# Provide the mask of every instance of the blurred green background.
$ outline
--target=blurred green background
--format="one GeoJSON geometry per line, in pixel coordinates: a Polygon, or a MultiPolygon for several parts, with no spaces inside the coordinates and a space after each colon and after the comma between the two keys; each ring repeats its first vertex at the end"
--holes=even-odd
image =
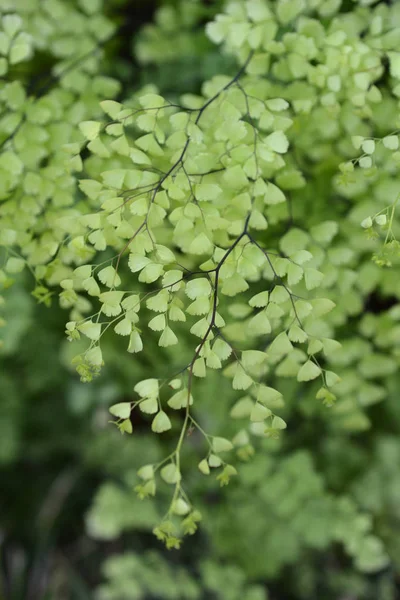
{"type": "MultiPolygon", "coordinates": [[[[123,437],[109,423],[108,406],[131,397],[133,380],[148,378],[161,363],[167,371],[166,356],[157,345],[135,358],[122,351],[118,339],[107,339],[103,350],[108,360],[100,378],[83,385],[70,365],[71,353],[64,331],[66,314],[53,302],[51,309],[38,304],[31,295],[32,281],[22,275],[8,291],[0,363],[0,541],[1,547],[0,598],[6,600],[149,600],[153,599],[290,600],[396,600],[400,595],[400,406],[398,400],[399,374],[392,374],[388,380],[390,398],[366,411],[375,425],[369,429],[334,426],[328,413],[294,383],[287,383],[289,433],[279,441],[265,440],[256,456],[240,467],[240,478],[225,489],[193,472],[188,483],[205,517],[199,532],[185,541],[181,550],[167,552],[150,532],[160,511],[157,502],[140,502],[133,491],[138,467],[164,454],[170,440],[149,435],[146,423],[134,422],[135,436],[123,437]],[[377,538],[383,541],[391,559],[380,564],[377,538]]],[[[202,81],[220,72],[233,73],[236,66],[205,38],[203,24],[219,9],[221,2],[164,2],[115,0],[106,5],[106,14],[119,24],[118,32],[105,48],[104,71],[122,81],[125,95],[151,82],[170,98],[183,92],[198,92],[202,81]]],[[[217,375],[200,384],[202,401],[197,409],[198,418],[217,433],[232,403],[232,390],[217,375]]],[[[45,59],[33,66],[38,83],[48,75],[45,59]]],[[[185,458],[188,465],[196,460],[196,435],[185,458]]],[[[387,307],[374,298],[371,312],[378,314],[387,307]]],[[[185,356],[184,343],[178,350],[185,356]]]]}

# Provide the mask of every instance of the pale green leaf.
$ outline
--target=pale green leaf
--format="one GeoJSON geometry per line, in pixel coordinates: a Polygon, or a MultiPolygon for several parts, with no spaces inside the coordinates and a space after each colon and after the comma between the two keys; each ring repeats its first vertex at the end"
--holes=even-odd
{"type": "Polygon", "coordinates": [[[204,459],[199,462],[198,467],[202,474],[203,473],[205,475],[209,475],[210,471],[209,465],[206,459],[204,459]]]}
{"type": "Polygon", "coordinates": [[[150,320],[149,324],[149,328],[155,331],[163,331],[165,328],[166,324],[166,320],[164,314],[160,314],[150,320]]]}
{"type": "Polygon", "coordinates": [[[123,110],[123,105],[118,102],[111,100],[106,100],[99,103],[103,111],[114,120],[118,117],[119,113],[123,110]]]}
{"type": "Polygon", "coordinates": [[[178,498],[172,505],[172,512],[177,515],[182,516],[187,515],[190,511],[190,507],[188,503],[182,498],[178,498]]]}
{"type": "Polygon", "coordinates": [[[310,360],[308,360],[300,369],[297,376],[297,379],[299,382],[312,380],[316,378],[321,374],[321,370],[315,363],[310,360]]]}
{"type": "Polygon", "coordinates": [[[140,402],[139,407],[139,408],[143,413],[148,414],[153,414],[157,413],[159,408],[157,398],[153,397],[144,400],[140,402]]]}
{"type": "Polygon", "coordinates": [[[130,417],[131,411],[131,406],[129,402],[123,402],[110,406],[109,411],[112,415],[122,419],[127,419],[130,417]]]}
{"type": "Polygon", "coordinates": [[[250,416],[250,420],[253,422],[262,422],[272,414],[270,409],[266,408],[264,405],[257,402],[254,406],[251,412],[250,416]]]}
{"type": "Polygon", "coordinates": [[[199,297],[206,297],[210,296],[212,290],[211,285],[208,279],[204,278],[197,278],[190,281],[186,284],[185,291],[188,297],[194,300],[199,297]]]}
{"type": "Polygon", "coordinates": [[[178,339],[174,332],[173,331],[168,325],[164,330],[160,337],[158,344],[159,346],[164,347],[168,347],[172,345],[174,345],[178,343],[178,339]]]}
{"type": "Polygon", "coordinates": [[[210,454],[209,458],[208,459],[208,463],[210,467],[215,468],[219,467],[222,463],[222,459],[218,456],[214,454],[210,454]]]}
{"type": "Polygon", "coordinates": [[[158,397],[158,388],[159,390],[158,380],[153,378],[143,380],[139,382],[134,386],[134,390],[139,396],[143,398],[148,397],[158,397]]]}
{"type": "Polygon", "coordinates": [[[113,266],[108,266],[99,271],[98,276],[99,280],[106,286],[110,288],[117,287],[121,284],[121,280],[118,274],[113,266]]]}
{"type": "Polygon", "coordinates": [[[230,412],[230,416],[235,419],[239,419],[249,417],[254,405],[254,403],[249,396],[245,396],[236,402],[236,403],[232,408],[230,412]]]}
{"type": "Polygon", "coordinates": [[[281,430],[286,429],[287,425],[285,421],[280,417],[278,416],[274,416],[272,420],[272,424],[271,425],[272,429],[274,429],[281,430]]]}
{"type": "Polygon", "coordinates": [[[180,473],[175,463],[170,463],[162,468],[160,472],[160,474],[162,478],[166,483],[171,484],[175,484],[180,481],[181,477],[180,473]]]}
{"type": "Polygon", "coordinates": [[[249,329],[253,335],[264,335],[270,333],[272,329],[269,319],[265,312],[266,311],[261,311],[249,320],[249,329]]]}
{"type": "Polygon", "coordinates": [[[145,481],[146,481],[150,480],[154,478],[154,469],[153,465],[150,464],[142,466],[137,473],[140,478],[145,481]]]}
{"type": "Polygon", "coordinates": [[[232,449],[233,449],[233,445],[231,441],[225,438],[221,437],[213,437],[212,440],[212,448],[214,453],[219,454],[219,453],[228,451],[232,449]]]}
{"type": "Polygon", "coordinates": [[[392,150],[397,150],[399,147],[399,139],[397,135],[391,135],[383,138],[383,144],[387,149],[392,150]]]}
{"type": "Polygon", "coordinates": [[[273,355],[273,354],[278,355],[283,355],[287,354],[292,351],[293,347],[286,333],[282,331],[273,341],[268,348],[268,354],[273,355]]]}
{"type": "Polygon", "coordinates": [[[102,353],[100,348],[99,346],[95,346],[86,352],[85,357],[88,363],[92,365],[97,367],[102,365],[103,363],[102,353]]]}
{"type": "Polygon", "coordinates": [[[96,341],[100,338],[101,332],[101,323],[94,323],[91,321],[86,321],[79,325],[78,326],[78,330],[90,339],[96,341]]]}
{"type": "Polygon", "coordinates": [[[220,338],[219,338],[214,342],[213,347],[213,351],[221,360],[225,360],[229,358],[229,357],[232,353],[232,349],[231,347],[227,342],[220,338]]]}
{"type": "Polygon", "coordinates": [[[128,352],[132,353],[136,353],[139,352],[143,349],[143,343],[140,335],[138,331],[137,332],[136,330],[131,333],[128,348],[128,352]]]}
{"type": "Polygon", "coordinates": [[[99,122],[93,121],[84,121],[79,124],[79,128],[86,139],[91,141],[95,139],[98,135],[100,131],[101,125],[99,122]]]}
{"type": "Polygon", "coordinates": [[[273,151],[279,153],[286,153],[289,147],[289,143],[285,134],[281,131],[275,131],[265,138],[265,142],[268,147],[273,151]]]}
{"type": "Polygon", "coordinates": [[[304,272],[304,276],[306,287],[309,290],[316,288],[321,284],[324,279],[324,274],[316,269],[312,268],[306,268],[304,272]]]}
{"type": "Polygon", "coordinates": [[[118,427],[120,431],[122,434],[125,433],[131,434],[133,430],[132,424],[130,420],[128,419],[125,420],[118,424],[118,427]]]}
{"type": "Polygon", "coordinates": [[[265,307],[268,303],[269,297],[269,293],[268,291],[264,291],[257,294],[250,299],[249,304],[250,306],[255,307],[265,307]]]}
{"type": "Polygon", "coordinates": [[[161,433],[168,430],[172,428],[171,422],[168,416],[164,411],[160,411],[153,420],[151,426],[152,431],[156,433],[161,433]]]}
{"type": "Polygon", "coordinates": [[[260,385],[258,389],[257,396],[257,401],[267,406],[275,407],[279,407],[283,405],[282,394],[277,390],[273,388],[264,385],[260,385]]]}
{"type": "Polygon", "coordinates": [[[167,402],[170,407],[176,410],[179,410],[187,407],[189,401],[189,405],[193,405],[193,396],[188,394],[188,390],[185,388],[180,390],[173,395],[167,402]]]}
{"type": "Polygon", "coordinates": [[[295,324],[290,327],[288,334],[289,339],[293,342],[297,342],[301,343],[306,341],[308,338],[307,334],[306,334],[302,328],[301,328],[296,324],[295,324]]]}
{"type": "Polygon", "coordinates": [[[247,350],[242,352],[241,359],[244,368],[247,369],[260,364],[266,360],[267,356],[264,352],[256,350],[247,350]]]}
{"type": "Polygon", "coordinates": [[[125,318],[118,323],[117,324],[114,328],[115,333],[122,336],[127,336],[131,334],[132,330],[132,323],[129,319],[125,318]]]}
{"type": "Polygon", "coordinates": [[[240,364],[237,364],[237,366],[232,385],[234,390],[245,390],[249,388],[253,383],[252,378],[248,375],[240,364]]]}

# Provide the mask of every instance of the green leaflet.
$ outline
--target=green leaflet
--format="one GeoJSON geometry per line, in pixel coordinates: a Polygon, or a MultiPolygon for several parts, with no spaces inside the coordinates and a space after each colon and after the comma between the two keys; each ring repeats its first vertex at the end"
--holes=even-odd
{"type": "Polygon", "coordinates": [[[115,270],[112,266],[108,266],[103,269],[98,273],[98,277],[101,282],[107,287],[111,288],[113,287],[117,287],[121,284],[121,280],[119,276],[115,270]]]}
{"type": "Polygon", "coordinates": [[[101,324],[99,323],[94,323],[91,321],[87,321],[77,326],[80,332],[81,332],[90,339],[96,341],[100,338],[101,330],[101,324]]]}
{"type": "Polygon", "coordinates": [[[180,479],[181,477],[180,473],[175,464],[171,463],[161,469],[161,473],[160,473],[162,478],[166,483],[173,484],[177,483],[180,479]]]}
{"type": "Polygon", "coordinates": [[[178,343],[178,339],[177,337],[171,328],[167,326],[164,330],[160,337],[159,342],[159,346],[166,347],[177,344],[178,343]]]}
{"type": "Polygon", "coordinates": [[[119,403],[114,405],[109,408],[109,412],[113,415],[119,418],[124,419],[128,419],[130,415],[131,411],[131,408],[130,403],[124,402],[123,403],[119,403]]]}
{"type": "Polygon", "coordinates": [[[320,375],[321,370],[313,361],[309,360],[301,367],[299,371],[297,376],[297,380],[301,382],[304,381],[309,381],[314,379],[320,375]]]}
{"type": "Polygon", "coordinates": [[[211,293],[211,287],[210,283],[207,279],[203,278],[199,278],[191,280],[187,283],[185,289],[187,296],[193,300],[199,297],[204,297],[202,296],[208,297],[211,293]]]}
{"type": "Polygon", "coordinates": [[[259,403],[256,403],[251,411],[250,418],[251,422],[262,422],[271,415],[271,410],[259,403]]]}
{"type": "Polygon", "coordinates": [[[170,420],[168,416],[165,412],[161,411],[160,412],[159,411],[154,419],[153,419],[151,427],[153,432],[157,433],[161,433],[166,431],[170,429],[172,425],[170,420]]]}
{"type": "Polygon", "coordinates": [[[220,437],[214,437],[212,441],[212,445],[213,451],[217,454],[221,452],[225,452],[230,450],[233,449],[233,444],[228,440],[224,438],[220,437]]]}
{"type": "Polygon", "coordinates": [[[101,124],[95,121],[86,121],[79,124],[79,127],[82,133],[85,137],[86,139],[90,141],[95,139],[98,135],[100,131],[101,124]]]}

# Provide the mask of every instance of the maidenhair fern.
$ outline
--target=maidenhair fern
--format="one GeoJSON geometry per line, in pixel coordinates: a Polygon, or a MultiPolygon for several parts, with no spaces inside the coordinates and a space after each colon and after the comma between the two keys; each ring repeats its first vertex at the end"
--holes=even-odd
{"type": "Polygon", "coordinates": [[[100,12],[101,2],[45,2],[1,2],[0,67],[4,76],[1,83],[0,240],[6,258],[0,279],[5,288],[12,284],[14,275],[26,267],[31,271],[35,298],[47,305],[55,298],[68,313],[66,336],[77,349],[73,362],[82,380],[90,382],[108,361],[102,345],[106,335],[122,336],[133,362],[153,338],[170,353],[170,365],[148,379],[132,382],[132,398],[109,407],[120,433],[136,434],[131,419],[133,410],[142,413],[156,435],[172,430],[174,449],[158,463],[146,464],[138,471],[137,494],[142,498],[155,495],[160,478],[172,487],[165,514],[153,532],[170,547],[179,547],[182,535],[194,533],[201,518],[182,467],[182,456],[194,430],[199,434],[198,468],[203,475],[214,473],[222,486],[240,472],[237,459],[249,459],[256,437],[279,437],[285,429],[284,380],[292,377],[299,386],[311,386],[315,401],[332,408],[333,416],[359,430],[369,425],[361,407],[385,397],[384,376],[397,367],[398,353],[389,359],[364,331],[347,330],[350,318],[362,316],[371,282],[399,298],[400,289],[375,267],[395,263],[398,256],[396,209],[398,196],[398,98],[400,94],[400,5],[368,7],[371,2],[358,2],[350,12],[339,12],[341,1],[295,0],[233,0],[205,28],[209,40],[238,61],[235,73],[218,75],[203,83],[199,94],[183,94],[179,99],[164,97],[151,84],[124,99],[117,81],[102,74],[101,49],[115,26],[100,12]],[[209,431],[196,418],[196,406],[202,402],[195,383],[213,369],[230,379],[238,398],[229,415],[239,424],[233,437],[223,429],[209,431]],[[52,55],[54,77],[39,88],[15,67],[43,51],[52,55]],[[176,349],[189,338],[192,350],[182,357],[176,349]],[[370,261],[378,237],[383,237],[383,244],[370,261]]]}

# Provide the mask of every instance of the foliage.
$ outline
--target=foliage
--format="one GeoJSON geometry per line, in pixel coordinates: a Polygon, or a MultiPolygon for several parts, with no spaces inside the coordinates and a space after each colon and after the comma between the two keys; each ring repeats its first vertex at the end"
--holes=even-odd
{"type": "Polygon", "coordinates": [[[211,595],[216,598],[226,598],[230,600],[266,600],[267,596],[261,586],[247,586],[243,572],[235,566],[223,566],[205,560],[200,567],[200,580],[189,576],[187,572],[181,568],[172,569],[166,560],[156,553],[149,552],[145,556],[140,558],[133,554],[127,554],[122,557],[114,557],[105,563],[105,573],[111,582],[99,588],[98,595],[99,600],[121,600],[125,598],[146,598],[149,593],[152,597],[177,598],[195,600],[201,597],[201,593],[211,595]],[[157,579],[153,576],[157,571],[157,579]]]}
{"type": "Polygon", "coordinates": [[[207,37],[202,23],[212,18],[218,9],[223,5],[219,0],[208,6],[199,1],[167,3],[162,4],[154,16],[154,22],[145,25],[134,40],[133,49],[133,54],[136,58],[145,68],[141,71],[143,84],[157,81],[157,85],[167,92],[173,98],[178,97],[180,93],[196,92],[203,81],[213,75],[226,71],[229,67],[234,69],[234,61],[229,60],[228,56],[223,56],[207,37]],[[171,37],[175,41],[171,45],[171,37]]]}
{"type": "MultiPolygon", "coordinates": [[[[133,92],[111,77],[107,43],[115,30],[112,10],[99,1],[10,3],[2,1],[1,70],[0,243],[4,249],[4,266],[0,273],[6,311],[17,305],[17,318],[6,316],[3,357],[11,365],[27,333],[50,336],[43,310],[33,323],[33,301],[26,293],[28,276],[34,281],[33,298],[59,316],[57,304],[67,313],[63,364],[73,363],[85,387],[59,365],[53,381],[69,382],[71,409],[86,415],[77,402],[85,396],[88,413],[100,394],[97,418],[107,430],[106,404],[120,433],[103,431],[104,448],[97,457],[95,436],[83,437],[78,448],[86,465],[109,468],[120,480],[102,485],[87,519],[90,536],[111,541],[128,531],[153,532],[169,548],[179,549],[183,535],[193,535],[201,522],[199,540],[212,539],[211,562],[193,559],[201,586],[159,554],[113,556],[105,564],[106,584],[98,589],[99,598],[157,596],[158,585],[150,572],[159,567],[172,597],[220,592],[226,569],[232,569],[232,597],[264,598],[264,591],[250,582],[275,579],[301,559],[309,570],[306,584],[296,574],[297,594],[316,593],[320,585],[310,557],[322,551],[328,565],[337,545],[353,563],[357,594],[366,581],[358,573],[379,571],[398,558],[398,545],[390,531],[399,518],[395,501],[399,477],[389,469],[400,449],[386,420],[397,383],[399,330],[398,241],[398,123],[400,5],[359,1],[349,8],[331,0],[234,1],[205,8],[199,1],[160,7],[153,25],[145,27],[133,44],[139,62],[157,65],[133,92]],[[189,57],[204,68],[200,91],[195,77],[184,89],[189,57]],[[44,84],[33,76],[42,59],[53,73],[44,84]],[[173,70],[182,65],[182,78],[172,90],[167,65],[173,70]],[[121,467],[111,457],[124,447],[130,459],[121,467]],[[350,465],[335,475],[345,447],[350,465]],[[358,448],[354,439],[371,439],[369,448],[358,448]],[[172,31],[178,33],[176,46],[167,44],[172,31]],[[385,433],[373,439],[371,424],[385,433]]],[[[12,462],[18,456],[25,398],[6,374],[3,383],[7,396],[3,462],[12,462]]],[[[335,585],[326,580],[322,589],[332,595],[335,585]]]]}

